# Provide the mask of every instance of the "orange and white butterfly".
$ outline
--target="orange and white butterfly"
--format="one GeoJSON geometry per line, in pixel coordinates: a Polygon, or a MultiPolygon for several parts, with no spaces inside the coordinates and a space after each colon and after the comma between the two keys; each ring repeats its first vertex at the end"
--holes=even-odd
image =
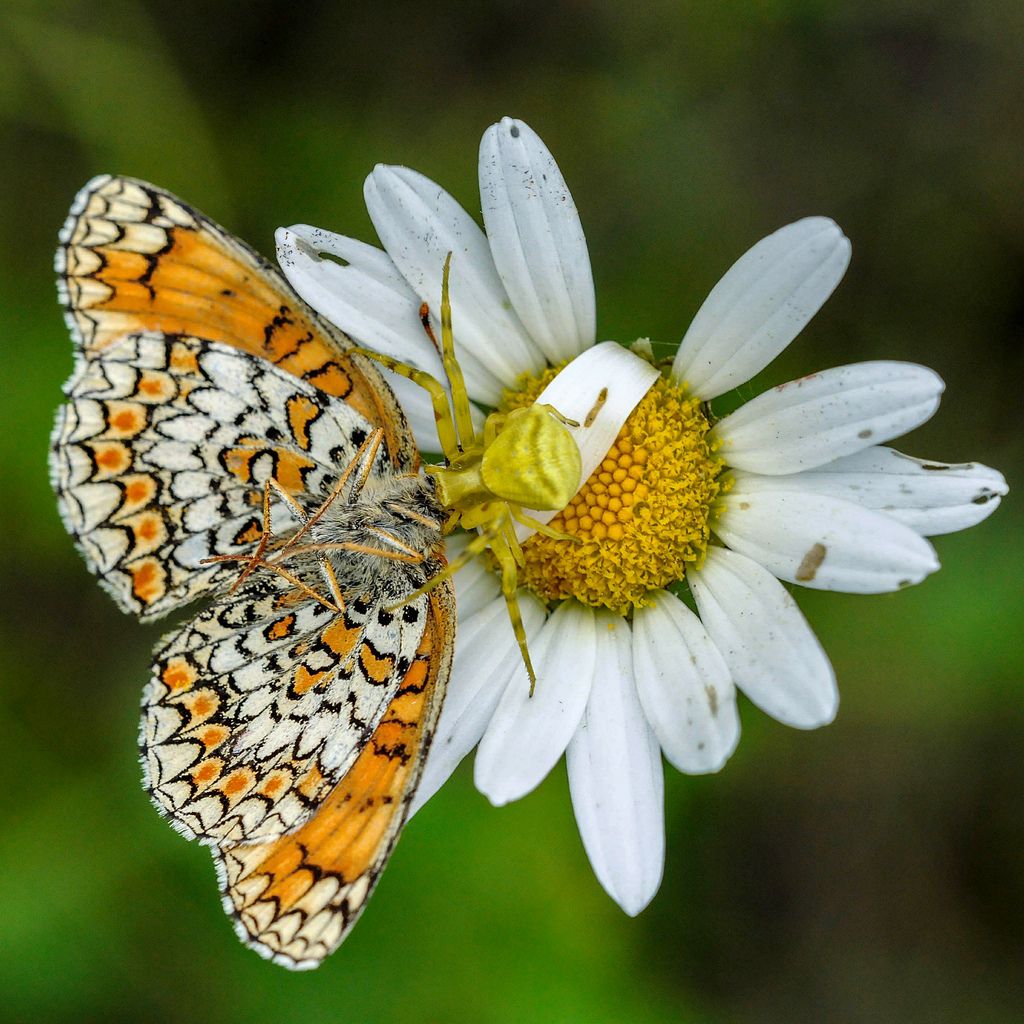
{"type": "Polygon", "coordinates": [[[244,943],[289,969],[316,967],[344,938],[365,906],[403,826],[437,720],[452,659],[456,615],[450,578],[417,594],[445,566],[441,533],[447,515],[420,470],[414,439],[388,385],[346,337],[307,308],[275,270],[246,245],[165,191],[129,178],[101,176],[78,193],[62,231],[55,266],[78,361],[57,418],[50,459],[63,520],[91,568],[122,609],[146,621],[208,599],[194,619],[159,642],[144,699],[140,741],[146,789],[176,829],[212,848],[225,904],[244,943]]]}

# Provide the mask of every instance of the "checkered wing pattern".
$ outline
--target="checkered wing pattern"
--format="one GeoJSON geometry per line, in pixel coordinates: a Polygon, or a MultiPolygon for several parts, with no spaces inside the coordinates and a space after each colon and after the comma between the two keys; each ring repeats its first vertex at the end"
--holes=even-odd
{"type": "Polygon", "coordinates": [[[294,970],[315,967],[343,941],[363,909],[378,880],[405,821],[440,709],[444,683],[450,667],[455,607],[450,589],[439,587],[430,593],[427,621],[414,659],[405,672],[400,686],[368,742],[341,783],[326,796],[315,813],[299,829],[268,842],[220,846],[217,856],[226,909],[235,921],[237,934],[263,955],[294,970]]]}
{"type": "Polygon", "coordinates": [[[352,597],[340,614],[296,590],[279,576],[213,603],[157,649],[151,682],[145,693],[141,742],[146,785],[158,806],[186,836],[216,844],[277,838],[312,815],[330,790],[350,771],[416,662],[429,606],[423,595],[393,614],[385,606],[407,595],[387,588],[376,594],[352,597]]]}
{"type": "MultiPolygon", "coordinates": [[[[81,364],[67,387],[69,402],[58,415],[52,458],[53,477],[65,523],[89,565],[122,608],[145,619],[159,616],[202,595],[238,572],[234,566],[201,564],[213,555],[246,553],[260,537],[263,486],[271,477],[292,495],[325,496],[370,431],[370,425],[355,409],[265,362],[220,343],[183,336],[147,334],[118,338],[81,364]]],[[[373,471],[385,475],[393,470],[383,446],[373,471]]],[[[280,501],[275,508],[276,522],[288,522],[288,507],[280,501]]]]}
{"type": "Polygon", "coordinates": [[[105,175],[94,178],[78,193],[62,230],[54,264],[66,319],[80,355],[91,356],[124,335],[152,331],[219,341],[258,356],[349,404],[374,426],[384,429],[387,449],[396,462],[416,461],[415,444],[394,396],[370,361],[350,352],[352,342],[306,306],[277,271],[246,244],[173,195],[153,185],[125,177],[105,175]]]}

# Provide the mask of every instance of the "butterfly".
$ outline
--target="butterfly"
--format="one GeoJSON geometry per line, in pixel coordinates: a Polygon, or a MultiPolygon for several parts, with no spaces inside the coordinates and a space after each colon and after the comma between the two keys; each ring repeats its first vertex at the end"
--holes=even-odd
{"type": "Polygon", "coordinates": [[[55,269],[77,360],[53,434],[50,469],[63,520],[90,568],[121,609],[145,622],[205,601],[194,618],[159,641],[143,698],[140,743],[145,788],[177,831],[211,848],[227,910],[242,941],[285,968],[314,968],[343,941],[367,902],[405,822],[438,717],[451,665],[455,630],[454,592],[445,568],[442,534],[447,516],[431,478],[420,473],[417,448],[402,411],[379,372],[344,335],[305,306],[277,271],[244,243],[166,191],[127,177],[100,176],[79,191],[60,236],[55,269]]]}

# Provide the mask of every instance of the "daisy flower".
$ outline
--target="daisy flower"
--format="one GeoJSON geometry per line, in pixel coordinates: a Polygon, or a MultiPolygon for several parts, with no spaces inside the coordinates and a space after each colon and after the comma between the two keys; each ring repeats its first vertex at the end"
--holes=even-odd
{"type": "MultiPolygon", "coordinates": [[[[949,465],[907,456],[884,445],[927,420],[937,409],[944,384],[933,370],[906,362],[872,361],[829,369],[772,389],[719,419],[708,404],[760,372],[790,343],[837,286],[848,264],[851,245],[831,219],[812,216],[782,228],[756,244],[729,269],[694,317],[669,368],[659,371],[644,344],[596,343],[594,286],[578,211],[551,153],[525,123],[507,117],[484,132],[478,174],[485,233],[443,188],[408,167],[377,166],[366,181],[364,199],[384,249],[301,224],[278,232],[278,258],[299,295],[360,343],[442,377],[440,362],[420,323],[421,304],[437,307],[445,256],[452,251],[450,289],[456,345],[470,396],[482,408],[510,409],[540,400],[581,425],[573,431],[582,453],[584,483],[566,509],[534,514],[578,543],[522,531],[521,605],[538,682],[532,697],[497,581],[485,561],[476,561],[456,577],[459,617],[457,651],[447,697],[416,801],[421,807],[475,746],[475,785],[497,806],[527,795],[565,754],[573,807],[585,849],[601,884],[628,914],[638,914],[660,886],[664,856],[662,756],[681,772],[704,773],[720,770],[738,742],[737,689],[777,721],[806,730],[831,722],[839,695],[830,662],[785,584],[865,594],[892,591],[920,581],[940,567],[928,537],[973,526],[992,512],[1007,489],[1001,473],[978,464],[949,465]]],[[[391,376],[424,451],[439,451],[429,401],[409,380],[391,376]]]]}

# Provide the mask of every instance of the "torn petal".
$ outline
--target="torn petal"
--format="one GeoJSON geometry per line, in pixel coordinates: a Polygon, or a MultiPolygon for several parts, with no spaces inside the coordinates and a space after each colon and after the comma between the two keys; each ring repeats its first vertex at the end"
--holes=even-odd
{"type": "Polygon", "coordinates": [[[410,168],[379,165],[366,180],[364,191],[368,211],[385,248],[417,296],[436,313],[441,300],[443,268],[447,255],[451,251],[450,286],[454,335],[458,357],[478,364],[490,375],[491,385],[472,396],[490,405],[498,405],[502,386],[510,386],[522,373],[537,373],[545,366],[542,354],[518,320],[498,275],[483,231],[451,196],[437,184],[410,168]]]}
{"type": "Polygon", "coordinates": [[[420,301],[385,252],[360,241],[307,225],[299,224],[276,231],[278,261],[286,277],[299,296],[330,322],[361,344],[443,379],[442,363],[430,344],[419,318],[420,301]],[[344,260],[344,265],[326,257],[324,253],[344,260]]]}

